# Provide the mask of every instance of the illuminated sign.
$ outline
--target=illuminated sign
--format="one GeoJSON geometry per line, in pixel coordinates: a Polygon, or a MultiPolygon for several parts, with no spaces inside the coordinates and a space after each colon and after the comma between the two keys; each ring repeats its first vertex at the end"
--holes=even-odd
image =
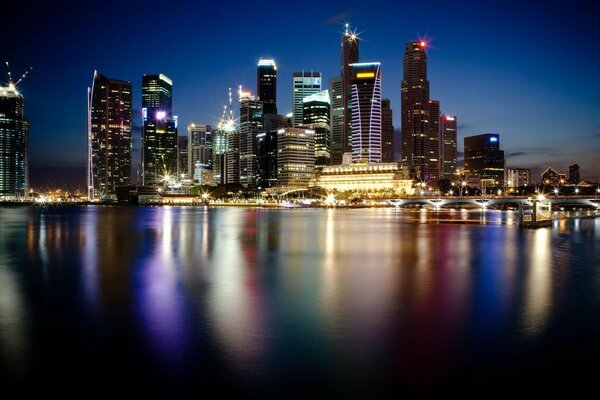
{"type": "Polygon", "coordinates": [[[374,72],[359,72],[361,73],[357,73],[357,75],[356,75],[358,79],[372,78],[376,75],[375,74],[374,72]]]}

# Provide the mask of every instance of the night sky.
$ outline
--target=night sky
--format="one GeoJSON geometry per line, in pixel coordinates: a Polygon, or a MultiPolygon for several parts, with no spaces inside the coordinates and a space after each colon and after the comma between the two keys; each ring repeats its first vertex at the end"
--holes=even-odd
{"type": "MultiPolygon", "coordinates": [[[[291,113],[291,78],[293,71],[308,70],[322,71],[325,81],[339,74],[340,52],[339,44],[344,22],[349,20],[360,33],[360,60],[382,62],[382,95],[391,99],[396,129],[400,126],[400,89],[404,43],[410,39],[425,38],[429,41],[428,62],[431,98],[440,100],[442,112],[459,117],[458,149],[462,155],[463,137],[488,132],[499,133],[509,167],[530,167],[536,175],[549,165],[568,174],[568,164],[580,163],[583,179],[598,181],[600,172],[600,13],[592,2],[569,1],[558,5],[546,5],[541,2],[482,1],[437,3],[433,1],[361,1],[243,2],[147,1],[133,4],[123,1],[81,2],[45,2],[41,7],[28,0],[2,5],[3,21],[0,27],[2,61],[9,60],[13,74],[20,74],[32,65],[34,69],[19,87],[26,99],[26,116],[30,121],[31,184],[39,186],[59,185],[84,186],[86,147],[86,94],[94,69],[111,78],[133,82],[135,125],[139,125],[141,102],[141,78],[143,73],[163,73],[174,80],[174,113],[179,116],[179,135],[185,134],[188,122],[216,124],[227,97],[227,88],[242,85],[255,93],[257,60],[262,56],[275,58],[278,66],[278,112],[291,113]]],[[[139,160],[140,128],[134,131],[134,148],[139,160]]]]}

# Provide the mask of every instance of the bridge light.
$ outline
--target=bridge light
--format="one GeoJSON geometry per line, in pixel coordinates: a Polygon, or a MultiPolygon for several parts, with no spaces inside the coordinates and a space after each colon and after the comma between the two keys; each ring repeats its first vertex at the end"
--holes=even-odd
{"type": "Polygon", "coordinates": [[[545,196],[542,194],[541,194],[537,196],[537,200],[541,201],[545,200],[545,196]]]}

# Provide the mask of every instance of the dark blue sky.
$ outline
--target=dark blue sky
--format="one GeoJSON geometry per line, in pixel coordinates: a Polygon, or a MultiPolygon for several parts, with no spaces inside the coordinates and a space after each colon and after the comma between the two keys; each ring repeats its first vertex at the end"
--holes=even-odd
{"type": "MultiPolygon", "coordinates": [[[[226,99],[227,88],[241,84],[255,92],[257,60],[263,55],[275,58],[278,65],[278,108],[281,113],[291,112],[291,73],[303,69],[321,71],[326,81],[339,73],[339,43],[344,21],[349,19],[361,34],[360,61],[382,61],[383,96],[391,98],[395,127],[399,127],[402,57],[405,41],[420,37],[428,37],[431,44],[428,54],[431,97],[440,100],[442,112],[457,115],[459,122],[459,152],[465,136],[488,132],[499,133],[509,166],[534,168],[535,172],[550,165],[566,173],[568,164],[579,162],[583,178],[597,181],[600,174],[600,13],[592,2],[571,1],[549,6],[538,2],[500,1],[449,2],[363,1],[242,2],[148,1],[132,4],[122,1],[46,3],[40,6],[26,0],[3,7],[3,23],[0,27],[2,61],[11,61],[13,73],[20,73],[32,65],[34,69],[19,88],[26,98],[26,114],[30,122],[30,157],[34,170],[49,166],[76,167],[84,165],[86,152],[86,91],[95,69],[112,78],[133,82],[135,111],[140,112],[142,73],[164,73],[174,80],[174,111],[180,121],[180,135],[190,121],[215,124],[226,99]]],[[[139,132],[135,132],[135,143],[139,147],[139,132]]]]}

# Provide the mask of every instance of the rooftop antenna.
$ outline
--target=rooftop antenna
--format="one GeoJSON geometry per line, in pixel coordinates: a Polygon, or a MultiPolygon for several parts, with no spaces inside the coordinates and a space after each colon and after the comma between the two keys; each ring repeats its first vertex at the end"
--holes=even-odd
{"type": "Polygon", "coordinates": [[[14,88],[27,77],[28,73],[34,68],[32,67],[31,67],[23,73],[19,79],[15,82],[14,82],[12,77],[12,73],[10,69],[8,61],[5,62],[5,63],[7,71],[8,81],[8,85],[13,88],[14,88]]]}

